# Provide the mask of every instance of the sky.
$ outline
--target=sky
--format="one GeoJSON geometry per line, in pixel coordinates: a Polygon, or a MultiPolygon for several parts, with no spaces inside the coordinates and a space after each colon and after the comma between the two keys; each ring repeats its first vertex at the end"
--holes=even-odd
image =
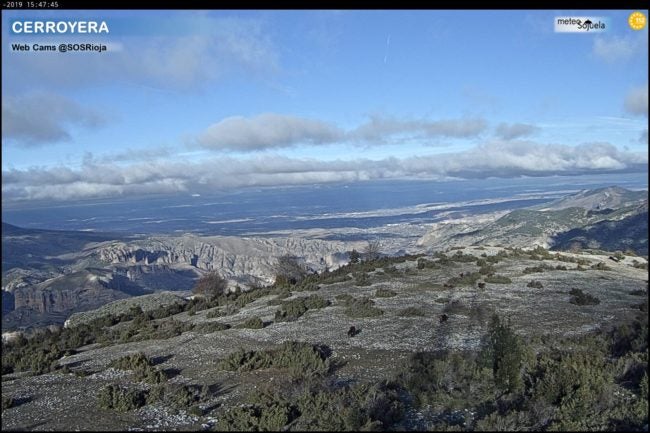
{"type": "Polygon", "coordinates": [[[632,10],[408,11],[233,11],[2,11],[2,204],[60,201],[159,194],[194,194],[251,186],[275,186],[390,179],[452,179],[648,172],[648,27],[634,31],[627,23],[632,10]],[[109,34],[14,34],[9,30],[14,21],[106,21],[109,34]],[[555,33],[556,16],[596,17],[607,24],[604,32],[555,33]],[[62,52],[36,51],[33,46],[87,42],[106,46],[106,51],[62,52]],[[13,50],[15,43],[30,45],[29,52],[13,50]]]}

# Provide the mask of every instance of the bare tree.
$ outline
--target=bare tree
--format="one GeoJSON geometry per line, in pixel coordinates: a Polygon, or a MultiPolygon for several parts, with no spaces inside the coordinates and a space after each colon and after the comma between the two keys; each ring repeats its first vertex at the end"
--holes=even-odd
{"type": "Polygon", "coordinates": [[[364,250],[364,255],[367,261],[368,260],[374,260],[378,258],[379,258],[380,254],[381,246],[379,241],[377,240],[372,240],[374,241],[370,241],[364,250]]]}
{"type": "Polygon", "coordinates": [[[217,271],[213,271],[201,277],[196,283],[193,289],[193,293],[205,295],[207,297],[215,297],[225,293],[229,284],[227,282],[217,271]]]}
{"type": "Polygon", "coordinates": [[[297,257],[288,255],[285,255],[278,258],[278,263],[276,273],[276,284],[279,285],[287,284],[294,285],[299,283],[307,276],[308,272],[304,265],[300,263],[297,257]]]}

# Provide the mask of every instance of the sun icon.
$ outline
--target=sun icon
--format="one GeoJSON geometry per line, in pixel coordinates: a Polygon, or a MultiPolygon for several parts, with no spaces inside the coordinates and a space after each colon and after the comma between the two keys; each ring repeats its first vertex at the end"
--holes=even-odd
{"type": "Polygon", "coordinates": [[[628,21],[630,27],[634,30],[642,30],[646,25],[647,21],[646,17],[643,13],[636,11],[638,12],[634,12],[629,16],[628,21]]]}

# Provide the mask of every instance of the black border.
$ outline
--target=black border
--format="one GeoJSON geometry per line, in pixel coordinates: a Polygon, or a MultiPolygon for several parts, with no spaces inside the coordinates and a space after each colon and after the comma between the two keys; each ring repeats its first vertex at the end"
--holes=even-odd
{"type": "Polygon", "coordinates": [[[321,1],[300,2],[293,0],[282,0],[273,2],[260,0],[237,0],[215,2],[206,0],[183,0],[176,3],[169,2],[164,5],[160,2],[155,2],[139,0],[97,0],[91,2],[82,0],[14,0],[23,3],[23,7],[7,7],[10,0],[2,0],[2,10],[170,10],[233,10],[254,9],[265,10],[298,9],[302,10],[309,9],[335,9],[414,10],[436,9],[453,10],[471,9],[476,10],[626,10],[637,10],[648,11],[647,2],[636,0],[623,0],[619,1],[603,0],[577,0],[555,1],[525,0],[518,2],[499,0],[486,3],[480,3],[475,0],[426,2],[420,1],[381,2],[321,1]],[[28,3],[38,4],[45,3],[46,7],[28,7],[28,3]],[[51,6],[55,1],[59,7],[51,6]]]}

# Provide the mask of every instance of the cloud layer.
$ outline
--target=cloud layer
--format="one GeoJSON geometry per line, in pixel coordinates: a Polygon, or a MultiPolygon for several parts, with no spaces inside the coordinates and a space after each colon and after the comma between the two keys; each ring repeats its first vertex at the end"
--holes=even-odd
{"type": "Polygon", "coordinates": [[[299,145],[319,145],[346,142],[364,145],[377,145],[393,143],[398,140],[408,139],[414,141],[431,139],[439,137],[458,138],[471,138],[479,136],[487,127],[487,122],[480,118],[429,120],[407,120],[381,116],[371,116],[368,121],[353,129],[345,131],[330,123],[296,116],[272,113],[267,113],[252,117],[235,116],[224,119],[210,126],[195,138],[195,144],[206,149],[246,152],[293,147],[299,145]]]}
{"type": "Polygon", "coordinates": [[[197,139],[199,145],[206,148],[224,150],[251,151],[295,146],[299,144],[319,144],[330,143],[339,140],[343,137],[343,132],[337,128],[324,122],[292,116],[268,113],[249,118],[238,116],[224,119],[210,126],[197,139]]]}
{"type": "Polygon", "coordinates": [[[242,159],[230,157],[214,158],[198,162],[165,160],[121,166],[110,163],[98,163],[89,158],[78,170],[65,167],[48,168],[12,169],[4,171],[2,184],[3,202],[12,202],[26,200],[68,200],[156,193],[201,192],[222,188],[307,184],[397,178],[428,178],[433,179],[565,175],[575,175],[589,173],[636,172],[648,171],[648,152],[637,153],[622,151],[607,143],[593,143],[571,146],[511,140],[485,143],[466,151],[421,157],[324,161],[309,159],[295,159],[277,156],[261,156],[242,159]]]}
{"type": "Polygon", "coordinates": [[[3,140],[8,140],[13,143],[26,146],[36,146],[56,142],[67,141],[71,139],[71,129],[78,127],[88,128],[103,126],[106,122],[106,117],[97,110],[87,107],[60,95],[49,93],[39,93],[16,97],[9,97],[3,98],[2,107],[3,140]]]}
{"type": "Polygon", "coordinates": [[[479,118],[428,120],[407,120],[381,116],[371,116],[369,121],[361,125],[347,134],[352,139],[374,142],[382,142],[388,138],[403,135],[413,139],[422,139],[440,137],[467,138],[476,137],[487,128],[487,122],[483,119],[479,118]]]}

